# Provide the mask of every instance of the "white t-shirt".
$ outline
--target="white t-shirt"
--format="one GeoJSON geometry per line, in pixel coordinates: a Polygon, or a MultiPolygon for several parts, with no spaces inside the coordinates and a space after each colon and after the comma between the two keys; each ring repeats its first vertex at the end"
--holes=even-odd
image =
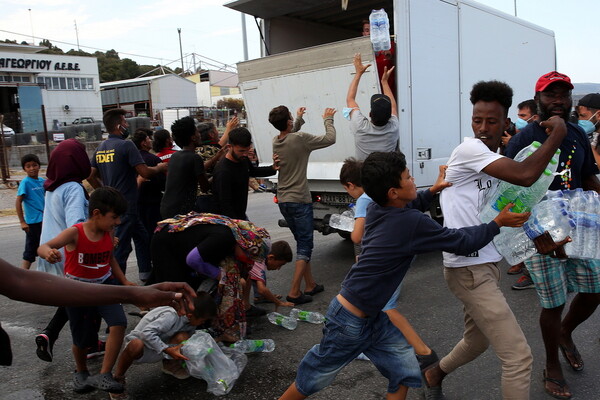
{"type": "MultiPolygon", "coordinates": [[[[444,226],[451,228],[460,228],[482,224],[478,215],[479,206],[484,200],[487,193],[496,179],[482,172],[485,167],[504,156],[493,152],[479,139],[471,138],[466,138],[464,142],[455,148],[450,157],[446,174],[446,180],[454,185],[443,190],[440,195],[440,202],[444,218],[444,226]]],[[[495,248],[492,241],[483,248],[467,257],[445,252],[443,254],[444,266],[449,267],[461,267],[491,262],[499,262],[502,258],[495,248]]]]}

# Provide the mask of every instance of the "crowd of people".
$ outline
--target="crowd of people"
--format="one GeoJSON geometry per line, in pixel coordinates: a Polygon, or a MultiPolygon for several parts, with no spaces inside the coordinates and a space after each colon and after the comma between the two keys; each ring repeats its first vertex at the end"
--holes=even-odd
{"type": "MultiPolygon", "coordinates": [[[[278,133],[272,138],[273,164],[261,167],[252,162],[252,134],[233,117],[221,138],[213,124],[196,122],[191,116],[173,122],[170,132],[138,129],[130,139],[124,109],[109,109],[102,118],[109,134],[89,160],[83,145],[73,138],[61,142],[51,154],[45,180],[39,177],[40,161],[33,155],[24,156],[21,163],[27,175],[18,189],[17,211],[27,237],[22,266],[9,284],[1,283],[2,293],[16,299],[60,306],[45,330],[35,337],[38,358],[52,362],[54,345],[63,326],[69,321],[75,365],[72,388],[79,393],[95,388],[108,391],[112,398],[126,398],[125,374],[133,363],[162,362],[164,372],[184,380],[190,375],[181,366],[181,344],[200,326],[208,328],[217,341],[232,343],[246,337],[248,319],[266,314],[254,304],[264,300],[283,308],[309,302],[325,289],[313,276],[311,262],[313,247],[313,205],[306,174],[310,153],[336,144],[335,108],[324,109],[322,136],[302,132],[304,106],[294,116],[286,106],[277,106],[266,117],[278,133]],[[295,265],[285,300],[266,288],[266,270],[276,270],[295,259],[291,245],[284,241],[273,241],[268,232],[247,219],[249,178],[276,176],[278,206],[296,242],[295,265]],[[64,293],[16,294],[12,286],[29,277],[35,283],[43,273],[70,279],[52,278],[58,287],[78,293],[85,284],[102,294],[96,302],[88,296],[65,298],[64,293]],[[127,318],[117,300],[139,305],[142,319],[133,331],[126,335],[127,318]],[[127,259],[135,248],[140,287],[126,278],[127,259]],[[101,350],[105,355],[99,374],[89,375],[85,359],[101,350]],[[106,343],[97,340],[101,319],[109,326],[106,343]],[[85,179],[94,188],[90,195],[83,185],[85,179]],[[37,272],[27,271],[37,257],[37,272]],[[254,285],[255,301],[249,300],[254,285]]],[[[471,91],[473,136],[455,148],[432,188],[418,192],[404,156],[400,151],[397,103],[389,83],[394,67],[384,67],[380,77],[383,94],[372,95],[368,118],[355,100],[362,74],[369,68],[357,53],[353,59],[356,74],[351,80],[343,113],[355,138],[356,158],[347,158],[340,172],[340,183],[357,202],[353,234],[356,260],[328,308],[323,338],[301,359],[296,378],[281,399],[303,399],[329,385],[344,366],[357,357],[368,358],[388,380],[387,399],[405,399],[408,389],[425,385],[428,399],[443,399],[442,382],[449,374],[480,356],[490,345],[502,364],[502,398],[528,400],[533,359],[530,347],[499,286],[501,256],[491,242],[502,226],[521,227],[530,213],[513,213],[510,204],[491,222],[482,225],[477,211],[487,192],[500,181],[528,187],[537,181],[557,149],[561,150],[559,170],[550,190],[582,188],[600,193],[599,171],[600,93],[583,97],[576,108],[579,123],[570,122],[572,85],[568,76],[552,71],[535,82],[534,98],[518,105],[518,119],[512,131],[508,113],[513,101],[513,90],[503,81],[476,82],[471,91]],[[397,308],[401,285],[416,254],[443,251],[444,278],[451,293],[464,304],[464,337],[441,359],[421,338],[397,308]],[[438,192],[444,217],[443,227],[425,214],[438,192]],[[536,139],[543,145],[520,163],[511,158],[536,139]]],[[[541,304],[540,327],[547,355],[543,378],[546,393],[565,400],[573,395],[564,378],[558,356],[559,348],[574,371],[583,369],[583,359],[572,339],[572,332],[594,312],[600,302],[600,260],[570,259],[559,261],[547,255],[561,245],[541,238],[536,244],[540,253],[506,272],[527,274],[514,285],[536,288],[541,304]],[[567,290],[578,292],[563,319],[567,290]]]]}

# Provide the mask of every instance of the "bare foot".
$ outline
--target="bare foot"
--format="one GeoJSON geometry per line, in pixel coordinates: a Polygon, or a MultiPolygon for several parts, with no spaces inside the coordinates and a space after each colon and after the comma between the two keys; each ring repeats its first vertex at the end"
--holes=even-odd
{"type": "Polygon", "coordinates": [[[428,387],[432,387],[441,386],[442,382],[444,378],[447,374],[439,368],[439,361],[431,367],[425,370],[423,374],[425,378],[426,384],[428,387]]]}

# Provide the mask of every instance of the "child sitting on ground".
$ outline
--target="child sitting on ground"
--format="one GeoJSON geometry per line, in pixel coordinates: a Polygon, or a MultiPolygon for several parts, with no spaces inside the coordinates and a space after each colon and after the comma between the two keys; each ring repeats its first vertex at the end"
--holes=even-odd
{"type": "Polygon", "coordinates": [[[427,209],[435,193],[447,186],[446,182],[437,181],[430,189],[418,193],[413,179],[409,173],[404,155],[397,152],[384,153],[376,152],[370,154],[364,162],[361,171],[362,184],[366,192],[375,201],[368,208],[361,253],[358,262],[353,265],[342,283],[340,292],[331,302],[326,315],[326,322],[323,339],[308,352],[300,363],[295,381],[280,398],[285,400],[305,398],[329,385],[341,369],[361,353],[365,354],[388,380],[387,399],[401,400],[406,398],[408,387],[421,387],[421,373],[413,350],[402,334],[391,322],[387,315],[381,311],[402,281],[416,254],[442,250],[467,255],[481,248],[491,241],[500,231],[500,226],[521,226],[529,217],[529,213],[517,214],[509,212],[510,203],[491,223],[457,229],[446,229],[421,212],[427,209]]]}
{"type": "MultiPolygon", "coordinates": [[[[346,192],[356,200],[354,229],[351,234],[351,238],[355,245],[355,254],[357,262],[360,252],[360,246],[364,232],[367,210],[367,206],[374,201],[365,193],[361,183],[361,170],[363,162],[359,161],[354,158],[349,158],[345,160],[340,172],[340,181],[346,192]]],[[[437,354],[427,346],[405,317],[396,309],[400,292],[401,284],[381,311],[385,312],[391,321],[403,334],[410,345],[414,348],[421,370],[427,368],[438,360],[437,354]]],[[[440,173],[437,181],[443,184],[445,173],[445,166],[440,167],[440,173]]]]}
{"type": "MultiPolygon", "coordinates": [[[[217,307],[212,297],[207,292],[198,292],[193,302],[194,306],[194,311],[183,316],[178,315],[176,310],[169,306],[157,307],[144,316],[134,329],[125,338],[125,347],[120,355],[114,376],[116,380],[125,385],[125,374],[132,364],[162,362],[162,371],[178,379],[186,379],[190,376],[188,372],[182,365],[182,360],[188,360],[181,352],[182,343],[191,337],[198,326],[215,317],[217,312],[217,307]],[[169,355],[171,359],[164,358],[169,355]]],[[[124,399],[128,397],[124,392],[120,394],[111,394],[111,400],[124,399]]]]}
{"type": "MultiPolygon", "coordinates": [[[[268,255],[264,262],[255,262],[249,273],[247,284],[251,283],[257,295],[254,300],[254,303],[267,302],[275,303],[275,310],[277,311],[278,307],[294,307],[293,303],[285,301],[281,301],[281,296],[273,294],[266,286],[266,270],[278,270],[284,265],[292,261],[293,257],[292,251],[288,242],[284,241],[277,241],[272,244],[268,255]]],[[[246,315],[249,317],[260,315],[264,315],[264,310],[254,306],[250,306],[249,299],[250,290],[245,290],[246,315]]]]}
{"type": "MultiPolygon", "coordinates": [[[[113,256],[113,230],[120,222],[120,217],[127,209],[127,202],[121,193],[110,187],[101,187],[92,192],[89,202],[89,219],[66,229],[55,238],[40,246],[37,253],[51,264],[61,260],[61,252],[57,250],[65,246],[65,259],[64,271],[67,278],[90,283],[115,284],[115,280],[124,285],[136,285],[128,281],[113,256]]],[[[127,322],[122,306],[118,304],[93,307],[66,307],[69,320],[73,343],[72,349],[76,366],[76,371],[73,378],[74,391],[80,393],[88,391],[95,388],[115,393],[123,392],[124,388],[122,384],[115,381],[111,373],[121,347],[127,322]],[[86,361],[87,349],[96,344],[97,320],[98,313],[105,321],[110,331],[106,343],[106,349],[100,373],[93,376],[89,374],[86,361]]]]}
{"type": "Polygon", "coordinates": [[[21,229],[26,232],[26,240],[21,267],[25,269],[29,269],[32,263],[35,261],[40,240],[43,216],[45,191],[43,185],[45,180],[38,177],[40,166],[39,158],[34,154],[26,154],[21,159],[21,164],[23,169],[28,175],[19,184],[16,201],[16,211],[21,225],[21,229]]]}

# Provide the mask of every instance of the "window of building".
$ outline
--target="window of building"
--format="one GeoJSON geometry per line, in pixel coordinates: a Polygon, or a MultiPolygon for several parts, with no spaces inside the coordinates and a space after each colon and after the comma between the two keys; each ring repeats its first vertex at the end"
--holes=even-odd
{"type": "MultiPolygon", "coordinates": [[[[44,84],[48,90],[94,90],[94,78],[83,78],[49,77],[37,77],[37,83],[44,84]]],[[[30,82],[30,77],[19,77],[22,79],[21,82],[30,82]]],[[[0,76],[0,82],[2,82],[4,77],[0,76]]],[[[10,75],[6,78],[11,78],[10,75]]]]}

